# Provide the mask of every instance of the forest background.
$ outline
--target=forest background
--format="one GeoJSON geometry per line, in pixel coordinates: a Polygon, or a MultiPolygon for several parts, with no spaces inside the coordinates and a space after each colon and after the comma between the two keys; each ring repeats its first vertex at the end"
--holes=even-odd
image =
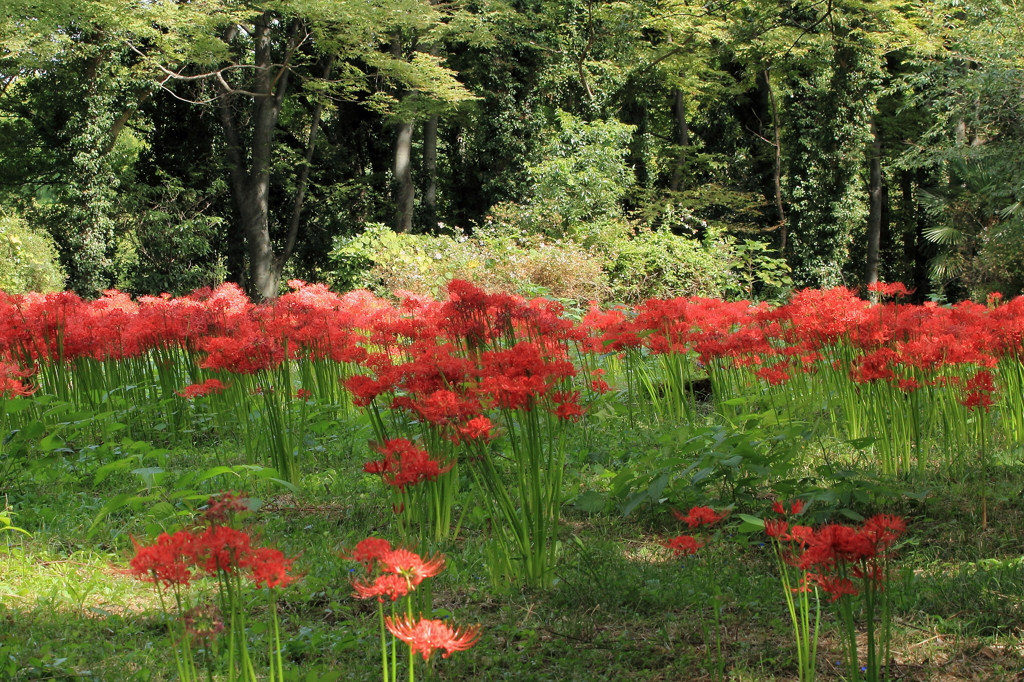
{"type": "Polygon", "coordinates": [[[795,286],[827,287],[899,280],[916,289],[916,300],[948,301],[1022,292],[1024,273],[1024,13],[1012,0],[814,0],[608,1],[586,0],[429,2],[425,0],[0,0],[0,288],[9,291],[71,289],[88,297],[112,286],[133,294],[180,293],[227,280],[240,283],[256,300],[275,297],[289,279],[434,293],[452,276],[525,293],[629,303],[654,295],[692,294],[772,299],[795,286]]]}

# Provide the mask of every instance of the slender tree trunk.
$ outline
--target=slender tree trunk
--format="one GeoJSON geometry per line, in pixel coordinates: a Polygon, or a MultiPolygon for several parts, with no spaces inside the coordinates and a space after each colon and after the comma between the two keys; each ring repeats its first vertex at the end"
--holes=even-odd
{"type": "MultiPolygon", "coordinates": [[[[291,255],[294,249],[304,201],[306,188],[323,110],[323,100],[318,100],[314,106],[311,117],[310,127],[303,164],[297,182],[296,195],[284,249],[275,261],[275,269],[276,279],[280,280],[284,264],[291,255]]],[[[325,59],[322,76],[324,80],[329,80],[335,56],[331,55],[325,59]]]]}
{"type": "MultiPolygon", "coordinates": [[[[424,124],[423,151],[423,169],[426,176],[426,185],[423,197],[423,202],[426,213],[426,224],[428,232],[435,233],[438,227],[436,206],[437,194],[437,150],[439,117],[435,114],[429,117],[424,124]]],[[[440,52],[440,45],[435,42],[430,45],[429,54],[436,57],[440,52]]]]}
{"type": "Polygon", "coordinates": [[[424,194],[424,204],[427,210],[430,231],[436,231],[437,227],[436,197],[437,187],[437,146],[438,116],[434,115],[427,119],[424,128],[424,138],[423,145],[424,167],[427,182],[424,194]]]}
{"type": "Polygon", "coordinates": [[[928,243],[924,236],[924,231],[928,224],[927,215],[919,208],[913,187],[920,187],[929,180],[926,172],[920,169],[915,173],[906,170],[906,181],[903,188],[905,202],[912,210],[910,217],[911,233],[908,238],[913,246],[912,254],[908,261],[913,264],[913,277],[917,291],[915,295],[917,302],[923,302],[930,291],[930,287],[928,263],[928,243]]]}
{"type": "Polygon", "coordinates": [[[688,125],[686,117],[685,100],[683,90],[676,88],[674,95],[674,104],[677,126],[678,143],[681,148],[674,168],[669,190],[674,192],[680,189],[687,150],[690,145],[690,139],[688,125]]]}
{"type": "Polygon", "coordinates": [[[882,221],[882,210],[883,194],[881,160],[881,139],[875,119],[872,117],[870,124],[872,139],[869,157],[869,211],[867,227],[867,258],[866,281],[870,285],[878,282],[878,275],[880,244],[882,221]]]}
{"type": "Polygon", "coordinates": [[[773,120],[773,192],[777,214],[778,226],[780,234],[780,253],[786,250],[788,236],[788,225],[783,203],[781,187],[781,140],[779,111],[774,91],[771,84],[770,71],[766,69],[764,73],[764,77],[773,120]]]}
{"type": "MultiPolygon", "coordinates": [[[[396,207],[395,230],[401,233],[412,233],[412,227],[415,190],[412,179],[411,158],[414,123],[410,121],[403,121],[398,123],[394,151],[394,176],[396,207]]],[[[391,42],[391,48],[392,58],[401,59],[402,55],[400,36],[394,36],[391,42]]]]}

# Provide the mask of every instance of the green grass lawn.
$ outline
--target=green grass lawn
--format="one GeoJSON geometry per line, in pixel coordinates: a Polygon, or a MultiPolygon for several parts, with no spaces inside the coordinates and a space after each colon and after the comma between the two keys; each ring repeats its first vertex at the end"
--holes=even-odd
{"type": "MultiPolygon", "coordinates": [[[[486,526],[468,514],[458,536],[443,547],[448,567],[432,584],[435,614],[484,627],[480,644],[447,660],[432,659],[433,679],[575,682],[715,680],[720,670],[732,680],[793,680],[796,670],[789,623],[770,550],[762,535],[738,533],[738,522],[727,522],[694,557],[676,559],[659,541],[682,531],[666,505],[642,505],[626,517],[614,509],[591,514],[568,505],[564,508],[561,557],[554,589],[535,592],[492,582],[486,565],[486,526]],[[722,605],[717,628],[713,603],[722,605]]],[[[94,484],[96,462],[79,453],[78,459],[52,462],[25,472],[6,493],[16,524],[32,534],[0,534],[0,680],[175,680],[167,631],[151,585],[140,583],[124,572],[133,551],[132,539],[154,531],[146,509],[117,511],[89,529],[106,499],[141,488],[141,478],[124,470],[94,484]]],[[[910,680],[1023,680],[1024,574],[1024,469],[1008,461],[992,469],[989,485],[989,527],[983,530],[978,512],[980,480],[976,471],[953,477],[935,474],[891,483],[897,489],[932,492],[922,499],[899,495],[855,497],[849,507],[865,515],[880,511],[904,515],[909,526],[898,552],[898,570],[889,588],[895,606],[894,677],[910,680]]],[[[369,432],[347,425],[320,436],[302,464],[305,474],[296,493],[259,480],[239,479],[239,486],[264,502],[248,521],[255,536],[295,557],[301,580],[283,591],[281,608],[285,654],[295,680],[316,680],[335,671],[342,680],[380,680],[377,606],[351,598],[354,564],[338,554],[369,534],[398,541],[390,502],[378,478],[362,473],[369,432]]],[[[640,425],[631,429],[598,423],[572,454],[566,500],[581,490],[600,489],[603,467],[612,469],[657,441],[658,428],[640,425]]],[[[172,449],[165,468],[178,472],[242,460],[228,447],[172,449]]],[[[825,607],[818,678],[842,679],[841,647],[832,630],[834,615],[825,607]]],[[[266,651],[267,632],[256,625],[249,633],[257,656],[266,651]]],[[[797,475],[811,475],[820,459],[809,447],[797,475]]],[[[768,494],[756,502],[767,508],[768,494]]]]}

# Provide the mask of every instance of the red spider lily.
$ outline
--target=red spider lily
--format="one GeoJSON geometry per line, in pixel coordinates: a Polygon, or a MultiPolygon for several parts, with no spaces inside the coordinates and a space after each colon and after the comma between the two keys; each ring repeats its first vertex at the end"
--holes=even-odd
{"type": "Polygon", "coordinates": [[[830,595],[830,601],[834,602],[845,596],[857,596],[859,592],[850,579],[824,575],[814,574],[809,574],[809,578],[813,580],[826,592],[830,595]]]}
{"type": "Polygon", "coordinates": [[[283,553],[276,549],[263,547],[250,552],[240,560],[240,565],[250,571],[252,580],[257,587],[273,588],[286,586],[295,580],[294,576],[288,575],[288,571],[294,561],[285,557],[283,553]]]}
{"type": "Polygon", "coordinates": [[[407,549],[398,548],[386,553],[380,560],[382,571],[404,577],[412,587],[418,586],[424,579],[436,576],[443,570],[445,563],[445,557],[439,554],[425,560],[417,554],[407,549]]]}
{"type": "Polygon", "coordinates": [[[184,387],[177,395],[190,400],[195,398],[209,395],[215,393],[221,393],[227,388],[219,379],[208,379],[200,384],[194,384],[184,387]]]}
{"type": "Polygon", "coordinates": [[[765,380],[768,384],[773,386],[783,384],[789,381],[790,377],[788,370],[788,361],[783,361],[773,365],[757,370],[755,375],[765,380]]]}
{"type": "Polygon", "coordinates": [[[414,412],[424,421],[437,425],[447,425],[457,423],[466,419],[471,415],[480,413],[480,403],[474,399],[464,399],[454,392],[446,389],[440,389],[429,394],[414,398],[404,396],[393,399],[392,407],[399,407],[408,409],[414,412]]]}
{"type": "Polygon", "coordinates": [[[994,404],[988,393],[977,391],[969,392],[961,401],[962,404],[972,411],[978,407],[982,407],[987,411],[994,404]]]}
{"type": "Polygon", "coordinates": [[[903,392],[908,394],[920,388],[919,382],[913,378],[909,378],[907,379],[899,379],[897,382],[898,388],[903,392]]]}
{"type": "Polygon", "coordinates": [[[369,537],[359,542],[351,552],[343,553],[342,558],[359,562],[363,564],[368,572],[372,572],[376,563],[382,560],[393,549],[390,542],[386,539],[369,537]]]}
{"type": "Polygon", "coordinates": [[[27,370],[22,370],[12,364],[0,362],[0,398],[7,396],[28,396],[35,392],[36,389],[27,385],[21,380],[32,373],[27,370]]]}
{"type": "Polygon", "coordinates": [[[991,395],[996,389],[992,374],[989,370],[980,370],[972,378],[967,381],[964,387],[966,392],[965,396],[960,402],[969,409],[973,411],[977,407],[983,407],[986,412],[993,403],[991,395]]]}
{"type": "Polygon", "coordinates": [[[211,576],[222,572],[231,574],[237,572],[244,564],[252,550],[250,537],[248,533],[225,526],[210,526],[199,536],[194,539],[191,550],[194,563],[211,576]]]}
{"type": "Polygon", "coordinates": [[[675,517],[686,524],[691,528],[695,528],[704,525],[710,525],[719,522],[728,516],[728,512],[718,513],[705,505],[700,507],[692,507],[687,515],[683,515],[680,511],[673,509],[672,512],[675,517]]]}
{"type": "Polygon", "coordinates": [[[814,530],[809,526],[793,525],[790,529],[788,534],[781,539],[795,543],[800,546],[806,548],[813,536],[814,530]]]}
{"type": "Polygon", "coordinates": [[[885,557],[892,544],[905,532],[905,524],[902,518],[889,515],[876,515],[864,523],[860,529],[834,524],[830,524],[801,538],[806,544],[806,548],[802,556],[796,561],[796,565],[803,570],[815,568],[824,571],[840,570],[845,565],[870,569],[885,557]]]}
{"type": "Polygon", "coordinates": [[[697,541],[694,537],[686,535],[681,535],[661,543],[665,547],[672,550],[676,556],[694,555],[703,544],[697,541]]]}
{"type": "Polygon", "coordinates": [[[208,353],[207,357],[199,366],[210,369],[222,369],[236,373],[253,374],[261,370],[276,368],[285,358],[284,348],[277,343],[278,339],[268,336],[250,321],[234,335],[229,336],[205,338],[200,344],[200,349],[208,353]]]}
{"type": "Polygon", "coordinates": [[[767,519],[764,521],[765,527],[765,533],[770,537],[779,539],[783,539],[790,525],[784,519],[767,519]]]}
{"type": "Polygon", "coordinates": [[[871,292],[875,292],[888,297],[903,297],[912,295],[915,290],[908,290],[905,284],[901,282],[889,283],[876,282],[868,285],[867,289],[871,292]]]}
{"type": "Polygon", "coordinates": [[[787,512],[784,504],[777,500],[773,501],[772,506],[773,513],[774,512],[781,515],[799,515],[805,507],[805,501],[798,499],[791,502],[789,511],[787,512]]]}
{"type": "Polygon", "coordinates": [[[390,439],[376,449],[384,455],[384,459],[367,463],[364,467],[365,472],[380,475],[385,482],[403,492],[406,487],[434,479],[452,469],[454,462],[443,466],[439,461],[431,459],[426,451],[416,447],[407,438],[390,439]]]}
{"type": "Polygon", "coordinates": [[[241,493],[225,492],[209,499],[206,509],[201,519],[209,525],[222,525],[230,521],[233,515],[244,512],[249,511],[247,500],[241,493]]]}
{"type": "Polygon", "coordinates": [[[808,547],[800,558],[798,567],[805,570],[815,567],[829,568],[838,563],[847,563],[852,564],[875,557],[879,553],[871,535],[863,533],[854,528],[837,524],[829,524],[814,532],[808,540],[808,547]]]}
{"type": "Polygon", "coordinates": [[[353,396],[353,403],[358,406],[364,407],[369,405],[377,396],[391,389],[390,382],[380,380],[376,380],[364,375],[354,375],[345,381],[345,387],[353,396]]]}
{"type": "Polygon", "coordinates": [[[553,412],[560,420],[567,421],[577,421],[584,416],[584,412],[580,405],[574,402],[564,402],[559,404],[553,412]]]}
{"type": "Polygon", "coordinates": [[[864,523],[863,532],[872,537],[878,552],[885,552],[906,530],[905,522],[901,517],[890,515],[879,514],[872,517],[864,523]]]}
{"type": "Polygon", "coordinates": [[[981,391],[989,393],[995,392],[996,388],[994,382],[992,373],[986,369],[976,372],[975,376],[968,380],[965,385],[966,391],[981,391]]]}
{"type": "Polygon", "coordinates": [[[386,628],[397,638],[409,644],[413,655],[420,653],[424,661],[428,660],[435,650],[443,649],[442,658],[448,658],[453,652],[467,650],[477,643],[480,635],[479,626],[462,629],[453,629],[440,620],[423,619],[414,621],[406,617],[397,618],[385,617],[386,628]]]}
{"type": "Polygon", "coordinates": [[[863,356],[856,360],[853,367],[850,371],[850,376],[856,383],[866,383],[883,379],[892,379],[896,376],[890,366],[897,360],[896,352],[888,348],[881,348],[873,352],[863,356]]]}
{"type": "Polygon", "coordinates": [[[393,574],[381,574],[371,584],[360,581],[353,581],[352,585],[354,590],[353,596],[359,599],[366,599],[377,598],[379,602],[384,602],[385,597],[394,601],[408,594],[410,590],[410,583],[406,578],[393,574]]]}
{"type": "Polygon", "coordinates": [[[491,420],[484,416],[477,416],[470,420],[458,428],[458,434],[463,438],[467,440],[479,440],[488,441],[492,439],[491,431],[493,427],[491,420]]]}
{"type": "Polygon", "coordinates": [[[146,582],[158,582],[168,586],[188,586],[192,577],[190,566],[196,539],[192,534],[186,531],[179,531],[171,535],[161,533],[154,544],[147,546],[141,546],[132,538],[137,553],[130,561],[129,573],[146,582]]]}

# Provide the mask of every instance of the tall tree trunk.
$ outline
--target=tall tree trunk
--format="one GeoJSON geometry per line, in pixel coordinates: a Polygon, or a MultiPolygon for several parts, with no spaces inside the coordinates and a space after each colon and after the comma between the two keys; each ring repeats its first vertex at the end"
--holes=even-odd
{"type": "Polygon", "coordinates": [[[690,144],[690,138],[686,114],[684,92],[678,88],[674,91],[674,104],[677,126],[678,143],[681,148],[676,161],[669,189],[674,192],[680,190],[683,169],[688,148],[690,144]]]}
{"type": "Polygon", "coordinates": [[[783,203],[781,187],[781,136],[779,111],[774,91],[771,84],[770,71],[766,69],[763,73],[772,115],[773,127],[773,138],[772,142],[773,150],[773,194],[777,213],[778,227],[780,234],[780,253],[786,250],[788,235],[788,225],[783,203]]]}
{"type": "MultiPolygon", "coordinates": [[[[412,233],[412,225],[415,190],[412,179],[411,158],[414,123],[402,121],[398,123],[394,151],[394,176],[396,207],[395,230],[401,233],[412,233]]],[[[394,36],[391,42],[391,48],[392,58],[401,59],[402,55],[400,36],[394,36]]]]}
{"type": "Polygon", "coordinates": [[[412,225],[415,190],[413,185],[411,169],[411,152],[414,123],[410,122],[401,122],[398,126],[394,152],[395,156],[394,173],[396,185],[396,217],[395,228],[397,232],[406,233],[412,232],[412,225]]]}
{"type": "Polygon", "coordinates": [[[878,283],[878,273],[882,218],[883,189],[882,182],[881,157],[881,138],[874,116],[870,123],[872,141],[869,157],[869,212],[867,226],[867,257],[866,280],[869,285],[878,283]]]}
{"type": "Polygon", "coordinates": [[[920,187],[923,182],[927,181],[927,174],[920,170],[916,173],[906,170],[901,173],[901,201],[905,218],[904,260],[911,268],[910,274],[916,290],[914,301],[920,303],[924,301],[929,289],[927,241],[923,238],[927,220],[926,215],[920,210],[915,194],[915,186],[920,187]]]}
{"type": "Polygon", "coordinates": [[[424,128],[423,152],[424,162],[424,168],[427,182],[424,194],[424,203],[428,216],[429,228],[431,232],[436,231],[437,227],[436,194],[437,190],[437,143],[438,115],[432,115],[426,122],[424,128]]]}
{"type": "MultiPolygon", "coordinates": [[[[239,225],[245,238],[248,260],[247,292],[255,299],[262,300],[277,297],[281,268],[274,256],[269,230],[269,187],[274,135],[288,81],[288,64],[298,44],[299,21],[294,21],[289,27],[284,64],[274,70],[270,30],[274,18],[265,13],[255,24],[252,34],[254,57],[254,73],[251,89],[253,94],[251,110],[252,134],[247,161],[241,143],[233,106],[237,94],[222,79],[219,84],[218,111],[227,142],[227,155],[232,189],[239,216],[239,225]]],[[[237,26],[228,30],[225,43],[233,41],[237,33],[237,26]]]]}

